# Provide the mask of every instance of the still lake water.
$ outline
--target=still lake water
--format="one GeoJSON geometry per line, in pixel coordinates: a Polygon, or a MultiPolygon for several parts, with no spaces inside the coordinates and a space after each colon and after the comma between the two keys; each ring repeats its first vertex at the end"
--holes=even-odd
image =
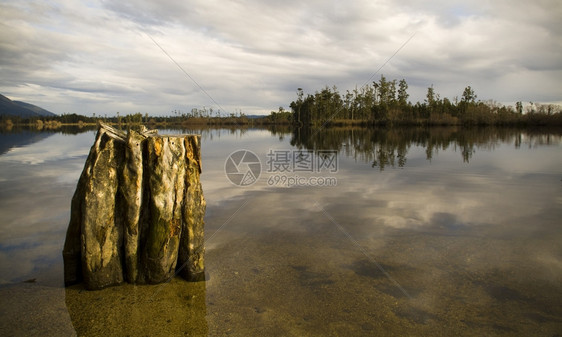
{"type": "MultiPolygon", "coordinates": [[[[206,282],[190,283],[177,278],[164,285],[144,286],[125,285],[97,291],[85,291],[80,285],[64,288],[61,251],[69,218],[71,197],[96,133],[40,133],[25,131],[0,134],[0,336],[67,335],[323,336],[420,335],[526,335],[553,336],[562,333],[562,132],[495,129],[463,130],[446,128],[381,130],[337,129],[292,132],[249,129],[163,130],[159,133],[202,133],[203,172],[201,177],[207,203],[206,226],[206,282]],[[238,149],[254,152],[261,162],[261,173],[256,183],[243,187],[233,184],[225,173],[225,160],[238,149]]],[[[249,164],[239,168],[248,171],[249,164]]]]}

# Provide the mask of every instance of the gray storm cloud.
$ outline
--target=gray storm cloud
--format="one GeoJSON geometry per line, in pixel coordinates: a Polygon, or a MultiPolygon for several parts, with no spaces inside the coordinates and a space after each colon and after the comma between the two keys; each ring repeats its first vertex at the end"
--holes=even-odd
{"type": "Polygon", "coordinates": [[[0,2],[0,92],[8,97],[29,102],[58,113],[107,114],[140,112],[163,116],[178,108],[187,112],[193,107],[217,107],[190,79],[186,77],[150,39],[154,38],[228,113],[241,108],[246,114],[262,114],[289,104],[295,97],[296,88],[300,87],[311,93],[325,86],[337,85],[340,90],[352,89],[363,84],[413,33],[417,34],[373,79],[383,74],[388,78],[407,79],[412,101],[422,101],[427,87],[433,85],[442,98],[460,96],[465,86],[472,85],[480,99],[493,99],[508,104],[518,101],[561,103],[562,72],[560,26],[562,7],[558,1],[475,1],[468,4],[460,1],[403,1],[399,4],[389,1],[310,1],[306,2],[246,1],[229,2],[205,1],[159,1],[138,0],[125,2],[94,1],[24,2],[0,2]]]}

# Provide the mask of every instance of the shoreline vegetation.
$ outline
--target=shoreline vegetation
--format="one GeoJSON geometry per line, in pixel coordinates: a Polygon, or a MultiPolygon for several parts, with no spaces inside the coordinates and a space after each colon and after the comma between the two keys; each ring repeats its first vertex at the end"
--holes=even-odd
{"type": "Polygon", "coordinates": [[[562,105],[544,104],[530,102],[525,108],[520,100],[514,106],[505,106],[493,100],[480,101],[472,88],[468,85],[463,91],[460,99],[441,98],[432,86],[428,86],[425,101],[415,103],[409,102],[408,85],[405,80],[387,80],[382,74],[380,80],[353,90],[348,90],[343,94],[339,92],[336,86],[324,88],[312,94],[305,94],[302,88],[297,88],[297,99],[290,103],[291,111],[291,122],[298,125],[325,126],[484,126],[562,126],[562,105]]]}
{"type": "Polygon", "coordinates": [[[290,112],[282,107],[265,116],[247,116],[240,111],[226,115],[211,108],[198,109],[194,107],[188,114],[175,110],[168,116],[150,116],[146,114],[138,113],[121,116],[119,112],[113,117],[93,115],[89,117],[74,113],[48,117],[40,117],[24,118],[4,115],[0,117],[0,128],[9,130],[15,126],[33,127],[39,130],[53,130],[65,126],[89,127],[97,125],[100,121],[120,128],[142,124],[152,128],[201,126],[216,127],[254,127],[275,125],[297,127],[382,127],[405,126],[497,126],[524,127],[547,126],[562,127],[562,105],[530,103],[524,107],[521,101],[512,106],[506,106],[492,100],[480,101],[472,88],[467,85],[460,98],[441,98],[432,86],[428,87],[426,97],[423,102],[413,103],[409,100],[408,85],[404,79],[389,81],[382,74],[380,80],[341,94],[336,86],[324,88],[312,94],[305,94],[302,88],[297,88],[297,99],[290,103],[290,112]]]}

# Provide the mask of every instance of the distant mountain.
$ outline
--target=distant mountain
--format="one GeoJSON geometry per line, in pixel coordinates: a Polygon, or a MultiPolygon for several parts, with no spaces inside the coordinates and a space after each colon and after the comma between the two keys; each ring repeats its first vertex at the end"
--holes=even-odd
{"type": "Polygon", "coordinates": [[[56,114],[32,104],[27,103],[19,101],[13,101],[6,97],[0,94],[0,115],[27,118],[41,116],[56,116],[56,114]]]}

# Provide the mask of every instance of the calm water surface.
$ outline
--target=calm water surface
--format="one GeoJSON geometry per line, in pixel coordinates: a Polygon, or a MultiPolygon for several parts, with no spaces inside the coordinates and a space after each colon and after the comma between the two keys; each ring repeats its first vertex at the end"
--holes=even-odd
{"type": "Polygon", "coordinates": [[[395,130],[335,129],[316,131],[220,130],[164,130],[160,133],[200,132],[202,136],[203,171],[202,182],[207,203],[206,228],[207,282],[189,283],[177,278],[164,285],[148,286],[125,285],[98,291],[84,291],[81,285],[63,288],[62,247],[69,218],[70,201],[96,132],[64,133],[5,132],[0,134],[0,335],[141,335],[249,336],[492,335],[526,335],[553,336],[562,332],[562,143],[561,131],[537,132],[514,130],[401,129],[395,130]],[[262,172],[254,185],[239,187],[229,181],[225,172],[225,160],[237,150],[250,150],[260,158],[262,172]],[[321,167],[321,151],[328,151],[337,165],[336,170],[321,167]],[[309,171],[304,158],[313,158],[315,165],[309,171]]]}

